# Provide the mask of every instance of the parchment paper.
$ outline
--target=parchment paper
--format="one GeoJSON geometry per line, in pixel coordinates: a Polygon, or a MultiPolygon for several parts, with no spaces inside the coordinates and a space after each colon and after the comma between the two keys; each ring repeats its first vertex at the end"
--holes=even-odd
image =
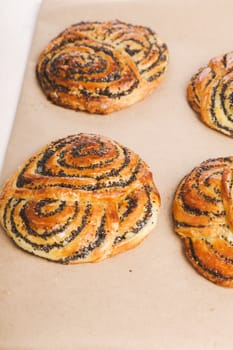
{"type": "Polygon", "coordinates": [[[21,163],[47,143],[58,138],[80,132],[92,132],[111,137],[134,150],[150,165],[162,199],[158,226],[138,248],[97,264],[64,266],[35,257],[17,248],[4,233],[0,231],[0,349],[60,350],[165,350],[169,349],[194,350],[231,349],[233,342],[233,290],[216,286],[199,275],[190,265],[183,254],[180,240],[172,230],[171,205],[174,192],[180,179],[203,160],[215,157],[233,155],[233,140],[204,126],[186,102],[186,85],[191,75],[208,62],[210,58],[232,50],[233,4],[232,0],[196,0],[116,1],[86,3],[73,0],[49,0],[44,2],[41,8],[28,62],[22,92],[1,178],[2,184],[21,163]],[[169,47],[170,59],[168,71],[162,84],[151,96],[129,108],[108,116],[94,116],[57,107],[46,100],[35,79],[35,66],[38,56],[49,40],[68,26],[82,20],[107,20],[116,18],[132,23],[146,25],[156,30],[169,47]]]}

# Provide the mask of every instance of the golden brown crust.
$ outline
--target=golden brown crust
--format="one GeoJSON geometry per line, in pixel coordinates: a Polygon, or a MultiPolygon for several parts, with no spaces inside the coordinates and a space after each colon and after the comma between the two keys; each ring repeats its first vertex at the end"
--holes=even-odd
{"type": "Polygon", "coordinates": [[[188,85],[187,92],[187,98],[191,106],[199,115],[202,121],[211,128],[229,136],[233,137],[233,61],[233,52],[229,53],[210,60],[207,66],[200,69],[191,79],[188,85]]]}
{"type": "Polygon", "coordinates": [[[50,42],[39,57],[36,69],[38,81],[49,100],[58,105],[76,110],[87,111],[91,113],[107,114],[129,106],[136,102],[141,100],[155,89],[160,82],[166,70],[168,57],[167,47],[150,28],[125,23],[118,20],[106,22],[82,22],[68,28],[50,42]]]}
{"type": "Polygon", "coordinates": [[[205,277],[216,284],[229,287],[233,287],[233,205],[233,157],[227,157],[225,158],[211,159],[204,162],[193,170],[181,181],[176,192],[173,204],[173,213],[175,230],[181,237],[184,244],[185,254],[197,271],[205,277]]]}
{"type": "Polygon", "coordinates": [[[0,195],[0,221],[2,226],[17,245],[27,251],[44,258],[55,261],[68,264],[98,261],[132,248],[140,243],[150,232],[156,224],[160,200],[158,192],[154,184],[150,170],[140,157],[126,147],[105,137],[91,134],[78,134],[52,142],[24,163],[7,182],[0,195]]]}

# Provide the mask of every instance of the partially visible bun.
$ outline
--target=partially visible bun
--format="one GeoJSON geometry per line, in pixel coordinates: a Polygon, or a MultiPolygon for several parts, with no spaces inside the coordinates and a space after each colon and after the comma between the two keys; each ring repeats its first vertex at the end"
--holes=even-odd
{"type": "Polygon", "coordinates": [[[210,60],[207,66],[200,69],[191,79],[188,85],[187,96],[189,102],[191,106],[199,115],[201,120],[209,127],[229,136],[233,137],[233,52],[229,53],[210,60]]]}
{"type": "Polygon", "coordinates": [[[233,186],[233,157],[228,157],[224,158],[211,159],[204,162],[189,173],[181,182],[176,192],[173,205],[173,213],[175,230],[180,236],[184,245],[185,254],[191,263],[199,273],[209,280],[219,285],[229,287],[233,287],[233,194],[232,190],[233,186]]]}

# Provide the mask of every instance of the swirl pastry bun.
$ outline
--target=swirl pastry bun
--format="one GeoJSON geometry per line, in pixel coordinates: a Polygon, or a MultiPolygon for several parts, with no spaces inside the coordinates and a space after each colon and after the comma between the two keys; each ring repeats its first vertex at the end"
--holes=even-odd
{"type": "Polygon", "coordinates": [[[117,20],[106,22],[82,22],[66,29],[48,44],[39,57],[36,70],[38,80],[47,98],[57,105],[76,110],[86,111],[91,113],[106,114],[125,108],[141,100],[155,89],[162,79],[167,66],[168,54],[167,47],[151,29],[143,26],[128,24],[117,20]]]}
{"type": "Polygon", "coordinates": [[[233,182],[233,157],[212,159],[203,162],[182,180],[176,192],[173,205],[173,213],[175,229],[180,236],[183,242],[186,256],[199,273],[211,281],[222,286],[233,287],[233,182]]]}
{"type": "Polygon", "coordinates": [[[38,256],[61,263],[82,263],[99,261],[129,249],[137,245],[146,237],[156,224],[160,202],[159,194],[153,181],[151,172],[145,162],[137,155],[126,147],[105,137],[91,134],[78,134],[52,142],[24,163],[8,181],[2,191],[0,198],[0,222],[7,233],[19,247],[38,256]]]}
{"type": "Polygon", "coordinates": [[[200,69],[191,79],[188,85],[187,92],[187,98],[192,108],[199,114],[202,121],[211,128],[229,136],[233,137],[233,52],[232,52],[213,59],[211,59],[207,66],[200,69]]]}

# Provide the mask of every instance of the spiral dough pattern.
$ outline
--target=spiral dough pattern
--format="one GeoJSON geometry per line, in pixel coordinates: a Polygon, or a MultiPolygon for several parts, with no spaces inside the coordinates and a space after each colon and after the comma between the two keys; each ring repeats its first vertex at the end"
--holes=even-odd
{"type": "Polygon", "coordinates": [[[138,245],[149,233],[156,224],[160,200],[159,195],[148,167],[134,152],[116,142],[101,136],[90,134],[77,134],[51,143],[30,159],[9,179],[2,191],[0,199],[0,220],[3,227],[16,244],[27,251],[44,258],[62,263],[78,263],[98,261],[138,245]]]}
{"type": "Polygon", "coordinates": [[[143,98],[154,90],[161,80],[166,70],[168,57],[167,47],[152,30],[146,27],[129,24],[117,20],[106,22],[82,22],[68,28],[50,42],[39,57],[36,70],[38,80],[46,96],[55,104],[68,108],[102,114],[106,114],[127,107],[143,98]]]}
{"type": "Polygon", "coordinates": [[[210,127],[226,135],[233,137],[233,52],[212,59],[207,66],[200,69],[198,73],[193,76],[188,84],[187,95],[188,100],[192,108],[199,114],[202,121],[210,127]]]}
{"type": "Polygon", "coordinates": [[[233,287],[233,186],[233,157],[211,159],[204,162],[182,180],[176,192],[174,200],[173,209],[174,222],[176,231],[181,237],[184,244],[186,256],[197,270],[205,277],[216,284],[229,287],[233,287]]]}

